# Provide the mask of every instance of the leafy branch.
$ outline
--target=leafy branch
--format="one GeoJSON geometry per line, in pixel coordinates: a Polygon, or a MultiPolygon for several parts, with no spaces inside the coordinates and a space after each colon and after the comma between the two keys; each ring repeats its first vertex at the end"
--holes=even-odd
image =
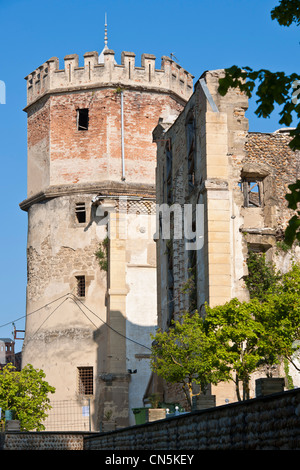
{"type": "Polygon", "coordinates": [[[104,271],[108,271],[108,253],[109,239],[107,236],[99,245],[99,247],[97,251],[96,250],[95,255],[98,260],[98,261],[100,268],[104,271]]]}

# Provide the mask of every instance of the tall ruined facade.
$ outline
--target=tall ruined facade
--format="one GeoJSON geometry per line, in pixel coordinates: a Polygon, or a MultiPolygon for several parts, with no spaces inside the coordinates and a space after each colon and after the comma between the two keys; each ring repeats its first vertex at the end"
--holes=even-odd
{"type": "Polygon", "coordinates": [[[45,372],[47,381],[57,389],[51,401],[75,402],[80,413],[84,398],[88,398],[91,405],[91,430],[104,429],[107,420],[116,428],[135,423],[131,408],[142,405],[142,398],[150,376],[149,362],[150,332],[154,332],[157,321],[155,229],[155,184],[156,146],[152,140],[152,132],[159,119],[178,116],[193,92],[192,76],[166,56],[162,58],[161,69],[156,69],[154,55],[142,54],[141,66],[135,66],[135,53],[123,52],[120,65],[116,63],[113,51],[105,47],[101,55],[96,52],[85,53],[82,66],[76,54],[64,57],[64,67],[60,69],[58,59],[53,57],[27,76],[28,156],[28,197],[19,206],[28,213],[28,269],[26,329],[22,355],[23,366],[29,363],[45,372]]]}
{"type": "MultiPolygon", "coordinates": [[[[195,84],[194,92],[184,109],[175,121],[160,121],[152,134],[157,142],[157,203],[160,207],[165,204],[172,208],[169,214],[160,216],[160,235],[157,244],[158,326],[164,330],[169,328],[172,320],[176,320],[183,311],[196,309],[204,315],[206,302],[211,306],[221,305],[235,297],[242,301],[249,299],[249,293],[245,283],[245,277],[248,273],[247,260],[250,252],[265,253],[266,260],[275,264],[284,273],[291,267],[292,261],[300,261],[300,247],[296,246],[291,250],[285,251],[281,249],[284,230],[292,213],[287,207],[285,196],[288,191],[288,185],[299,179],[300,152],[289,149],[290,136],[288,130],[282,129],[270,134],[249,132],[245,113],[248,107],[248,100],[238,89],[231,89],[223,98],[218,92],[219,80],[224,74],[224,70],[206,71],[195,84]],[[188,230],[184,231],[184,218],[187,205],[191,208],[188,230]],[[187,292],[186,287],[192,275],[194,281],[193,288],[187,292]],[[163,231],[170,223],[170,237],[164,237],[163,231]],[[181,220],[181,235],[176,231],[181,220]],[[197,214],[197,207],[202,209],[197,214]]],[[[230,382],[211,387],[211,393],[216,396],[216,404],[221,405],[238,400],[233,386],[230,382]]],[[[178,401],[181,392],[179,386],[165,384],[162,390],[166,402],[178,401]]],[[[251,382],[251,397],[255,396],[255,380],[263,370],[253,375],[251,382]]],[[[288,372],[293,376],[295,386],[299,382],[299,375],[294,368],[288,372]]],[[[285,375],[283,370],[275,370],[273,375],[285,375]]],[[[186,404],[182,395],[182,405],[186,404]]]]}

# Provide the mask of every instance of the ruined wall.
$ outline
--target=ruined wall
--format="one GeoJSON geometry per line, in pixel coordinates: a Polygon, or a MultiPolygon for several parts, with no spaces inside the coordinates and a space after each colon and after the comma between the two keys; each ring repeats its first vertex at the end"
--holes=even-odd
{"type": "MultiPolygon", "coordinates": [[[[275,263],[278,269],[285,272],[291,267],[291,263],[300,259],[298,245],[291,250],[283,251],[281,245],[285,226],[292,214],[287,208],[285,197],[289,185],[299,177],[299,152],[293,152],[288,145],[290,138],[287,131],[282,130],[271,134],[249,133],[245,112],[248,106],[247,98],[237,90],[232,90],[223,97],[218,94],[219,79],[223,74],[222,70],[205,72],[196,85],[194,93],[178,118],[173,123],[160,122],[154,133],[158,140],[157,163],[157,201],[173,204],[192,204],[194,208],[199,204],[204,205],[204,216],[197,228],[203,237],[204,244],[196,253],[194,266],[197,282],[197,308],[201,313],[205,300],[212,306],[222,304],[234,297],[248,301],[249,295],[243,278],[248,274],[247,259],[249,251],[264,252],[267,260],[275,263]],[[189,170],[189,121],[194,139],[194,171],[189,170]],[[167,180],[168,164],[171,169],[172,179],[167,180]],[[167,195],[171,186],[171,198],[167,202],[167,195]],[[171,150],[168,154],[167,141],[171,150]]],[[[173,251],[170,257],[166,248],[168,242],[161,240],[157,244],[159,261],[162,265],[158,287],[159,325],[166,330],[170,323],[170,312],[167,307],[169,284],[174,296],[172,317],[176,319],[184,309],[195,309],[185,295],[185,305],[177,301],[182,296],[182,287],[188,278],[189,256],[184,243],[174,239],[172,243],[173,251]],[[170,264],[173,272],[168,276],[170,264]]],[[[212,389],[218,404],[237,400],[231,384],[220,384],[212,389]]],[[[180,388],[174,384],[164,387],[165,401],[176,401],[180,388]]],[[[262,371],[251,378],[251,397],[254,392],[254,380],[262,371]]],[[[299,380],[294,369],[291,374],[297,385],[299,380]]],[[[274,374],[280,374],[279,369],[274,374]]]]}
{"type": "Polygon", "coordinates": [[[247,137],[245,148],[247,153],[245,160],[248,164],[264,164],[268,168],[271,181],[269,189],[267,186],[266,190],[272,191],[276,206],[276,229],[285,229],[287,223],[292,214],[287,207],[287,202],[284,196],[289,192],[288,185],[294,183],[299,178],[300,164],[300,152],[292,150],[289,146],[291,139],[288,130],[284,130],[271,133],[266,133],[250,132],[247,137]]]}
{"type": "MultiPolygon", "coordinates": [[[[157,201],[172,204],[191,204],[194,208],[201,203],[204,207],[204,216],[198,227],[196,236],[203,235],[203,245],[196,252],[194,266],[197,284],[197,308],[200,313],[206,300],[211,306],[223,304],[234,297],[247,301],[249,295],[244,280],[248,273],[247,260],[249,251],[266,252],[267,260],[275,262],[278,268],[285,272],[294,260],[299,259],[299,246],[284,253],[278,243],[283,237],[283,230],[291,214],[284,199],[288,185],[296,180],[299,166],[299,154],[288,147],[289,137],[281,132],[270,134],[248,133],[248,122],[244,115],[248,105],[246,97],[236,90],[232,90],[223,98],[218,93],[218,83],[223,71],[211,71],[204,74],[195,87],[195,91],[183,111],[174,123],[160,122],[154,133],[158,142],[157,171],[157,201]],[[193,185],[190,180],[188,123],[191,115],[194,121],[194,158],[193,185]],[[171,159],[171,181],[167,179],[168,154],[171,159]],[[166,201],[169,189],[172,197],[166,201]],[[166,141],[172,150],[168,153],[166,141]],[[254,193],[249,190],[255,188],[254,193]]],[[[169,328],[170,317],[176,319],[184,309],[194,310],[190,298],[182,293],[182,288],[189,278],[190,256],[185,246],[185,241],[173,239],[171,257],[167,249],[168,241],[159,240],[157,244],[159,261],[161,267],[158,288],[159,325],[164,329],[169,328]],[[173,311],[168,310],[170,284],[172,285],[173,311]],[[172,272],[169,277],[171,264],[172,272]]],[[[212,389],[218,404],[235,401],[237,397],[231,384],[220,384],[212,389]]],[[[174,385],[164,387],[165,401],[176,401],[180,388],[174,385]]],[[[250,391],[252,397],[254,392],[254,380],[261,372],[251,378],[250,391]]],[[[295,371],[290,371],[297,384],[295,371]]],[[[274,376],[283,372],[277,369],[274,376]]]]}
{"type": "MultiPolygon", "coordinates": [[[[193,95],[178,118],[174,123],[161,122],[154,133],[158,143],[157,168],[157,202],[181,205],[183,210],[185,204],[193,207],[194,224],[196,224],[195,209],[201,205],[203,209],[197,235],[200,248],[196,250],[195,258],[197,290],[197,307],[200,311],[207,300],[212,306],[227,301],[240,289],[239,280],[244,267],[241,255],[237,260],[234,251],[238,252],[242,243],[242,239],[237,221],[235,221],[235,203],[232,191],[233,185],[230,164],[231,158],[243,159],[245,154],[244,143],[248,127],[248,123],[244,116],[248,100],[238,92],[233,91],[221,100],[217,92],[218,81],[223,71],[210,71],[204,75],[203,80],[198,81],[193,95]],[[166,144],[160,142],[170,141],[171,149],[171,199],[167,201],[168,184],[167,177],[167,155],[166,144]],[[189,151],[189,142],[192,138],[193,151],[189,151]],[[192,137],[189,137],[189,122],[192,127],[192,137]],[[192,153],[193,170],[189,167],[192,153]],[[232,265],[232,256],[235,260],[236,269],[232,265]],[[212,102],[208,101],[207,88],[212,102]],[[214,102],[215,110],[210,106],[214,102]]],[[[189,276],[188,270],[191,254],[186,248],[183,236],[180,241],[173,239],[173,285],[175,312],[182,310],[182,306],[187,307],[187,299],[185,295],[185,304],[176,303],[189,276]]],[[[166,282],[167,276],[162,272],[160,279],[159,305],[161,309],[161,326],[166,327],[166,282]]],[[[163,269],[167,271],[167,261],[165,251],[165,240],[159,240],[158,245],[158,255],[163,269]]]]}

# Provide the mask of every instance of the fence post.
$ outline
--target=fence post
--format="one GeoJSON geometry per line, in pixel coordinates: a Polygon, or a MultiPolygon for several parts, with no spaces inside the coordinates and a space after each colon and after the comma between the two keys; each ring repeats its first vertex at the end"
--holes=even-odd
{"type": "Polygon", "coordinates": [[[90,397],[88,400],[89,416],[89,430],[91,433],[91,412],[90,401],[90,397]]]}

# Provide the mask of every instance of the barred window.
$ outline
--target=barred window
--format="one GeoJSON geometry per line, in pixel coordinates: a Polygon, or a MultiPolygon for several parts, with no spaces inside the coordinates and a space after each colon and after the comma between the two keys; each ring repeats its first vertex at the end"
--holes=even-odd
{"type": "Polygon", "coordinates": [[[77,368],[78,372],[78,393],[81,395],[93,395],[93,367],[79,367],[77,368]]]}
{"type": "Polygon", "coordinates": [[[77,296],[80,297],[85,297],[86,293],[86,287],[85,276],[83,275],[79,276],[76,276],[77,286],[77,296]]]}

